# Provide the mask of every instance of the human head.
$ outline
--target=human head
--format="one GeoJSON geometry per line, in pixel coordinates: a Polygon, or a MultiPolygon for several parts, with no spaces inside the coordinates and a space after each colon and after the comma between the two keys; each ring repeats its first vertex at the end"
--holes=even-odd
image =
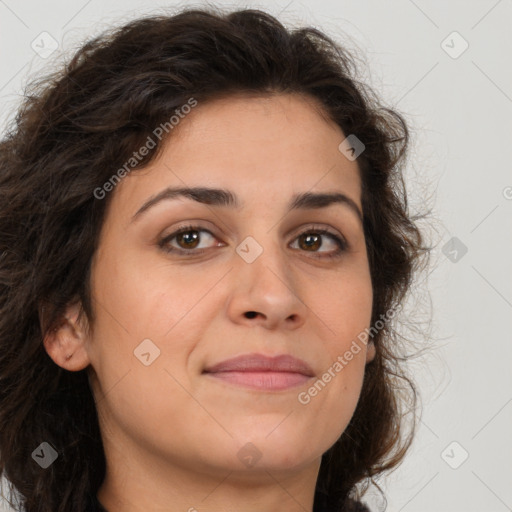
{"type": "MultiPolygon", "coordinates": [[[[380,108],[368,90],[354,80],[355,68],[349,54],[313,28],[289,32],[269,15],[250,10],[223,15],[192,9],[176,16],[141,19],[84,45],[67,68],[26,101],[12,133],[2,142],[0,227],[4,254],[1,262],[0,376],[7,385],[0,392],[1,457],[8,476],[30,503],[43,500],[51,510],[65,509],[66,480],[78,498],[99,487],[104,475],[104,459],[95,404],[89,386],[90,370],[65,371],[49,358],[42,340],[54,329],[66,324],[65,315],[76,311],[85,332],[93,336],[102,301],[92,296],[93,263],[107,217],[125,182],[105,191],[105,184],[152,135],[156,145],[130,168],[129,177],[138,177],[172,147],[174,132],[178,148],[182,130],[196,117],[235,96],[272,100],[276,95],[301,97],[346,136],[354,134],[366,147],[352,164],[359,171],[364,238],[372,296],[368,327],[383,319],[405,297],[415,261],[421,251],[421,235],[407,214],[406,199],[399,166],[405,154],[409,134],[402,118],[395,112],[380,108]],[[27,467],[36,437],[60,446],[65,458],[46,472],[35,466],[27,467]],[[169,123],[173,113],[194,98],[198,110],[156,141],[155,128],[169,123]],[[49,415],[58,417],[61,429],[54,431],[49,415]],[[46,495],[30,490],[39,482],[46,495]],[[72,468],[78,459],[84,466],[72,468]]],[[[388,319],[372,339],[376,354],[366,366],[358,405],[343,433],[323,456],[317,487],[342,500],[361,481],[397,464],[408,444],[399,438],[399,411],[392,380],[395,369],[391,323],[388,319]]]]}

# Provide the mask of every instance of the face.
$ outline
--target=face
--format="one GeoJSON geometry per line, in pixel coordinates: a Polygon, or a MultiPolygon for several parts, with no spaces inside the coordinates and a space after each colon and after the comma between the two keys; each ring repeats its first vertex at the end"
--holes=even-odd
{"type": "Polygon", "coordinates": [[[337,148],[346,135],[318,112],[310,98],[285,94],[271,97],[231,97],[195,107],[177,126],[159,158],[143,170],[133,171],[115,188],[92,264],[91,286],[96,319],[90,334],[78,334],[76,344],[61,342],[73,354],[68,362],[49,341],[46,349],[59,364],[73,370],[89,367],[91,384],[97,401],[102,433],[122,450],[147,455],[160,462],[212,473],[223,470],[248,471],[247,456],[260,458],[254,467],[279,472],[318,464],[320,456],[340,437],[352,416],[359,397],[366,363],[373,357],[372,346],[360,345],[340,371],[336,365],[371,322],[372,290],[363,230],[357,210],[361,211],[361,184],[356,161],[349,161],[337,148]],[[286,371],[205,373],[206,369],[233,357],[256,354],[272,357],[285,354],[302,360],[310,369],[309,375],[286,371]],[[219,194],[157,197],[163,190],[180,187],[199,187],[230,191],[231,203],[219,194]],[[334,202],[303,201],[290,208],[296,195],[337,194],[345,198],[334,202]],[[321,378],[330,369],[331,378],[321,378]]]}

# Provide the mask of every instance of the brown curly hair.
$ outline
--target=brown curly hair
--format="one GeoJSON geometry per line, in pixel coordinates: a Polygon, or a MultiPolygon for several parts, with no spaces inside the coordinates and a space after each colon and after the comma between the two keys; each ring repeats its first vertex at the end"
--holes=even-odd
{"type": "MultiPolygon", "coordinates": [[[[84,43],[66,66],[29,84],[22,104],[0,143],[0,474],[8,478],[27,512],[83,512],[105,477],[105,460],[95,405],[86,370],[71,373],[55,365],[44,349],[43,338],[57,323],[67,305],[78,301],[91,326],[94,320],[89,284],[90,266],[111,194],[99,201],[94,194],[131,155],[168,116],[192,96],[202,103],[241,92],[260,95],[297,92],[318,100],[328,116],[347,134],[355,134],[366,147],[357,160],[361,174],[364,229],[374,295],[371,325],[403,301],[411,286],[412,278],[430,249],[423,246],[424,238],[414,218],[409,214],[402,170],[410,135],[403,115],[381,104],[372,89],[356,80],[355,56],[317,29],[305,27],[288,30],[275,18],[259,10],[222,11],[211,7],[207,9],[184,9],[177,14],[142,17],[84,43]],[[58,448],[59,459],[45,471],[32,461],[31,454],[43,440],[58,448]]],[[[323,456],[316,487],[314,510],[322,506],[343,507],[356,490],[375,476],[398,466],[411,442],[415,427],[404,437],[403,418],[404,405],[414,410],[418,398],[413,384],[402,370],[402,359],[396,354],[396,331],[385,317],[385,325],[375,336],[376,357],[367,365],[358,406],[345,432],[323,456]]],[[[134,167],[140,170],[158,155],[165,138],[134,167]]]]}

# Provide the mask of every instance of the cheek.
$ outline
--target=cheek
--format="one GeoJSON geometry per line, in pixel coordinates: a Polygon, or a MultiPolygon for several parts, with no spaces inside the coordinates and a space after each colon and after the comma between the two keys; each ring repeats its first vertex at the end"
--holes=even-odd
{"type": "Polygon", "coordinates": [[[105,319],[113,330],[125,332],[123,337],[130,336],[133,343],[152,336],[158,338],[165,336],[173,327],[201,297],[202,286],[191,286],[190,280],[179,272],[173,271],[166,262],[152,256],[146,257],[143,251],[131,251],[118,256],[107,254],[98,263],[94,282],[96,295],[100,303],[106,305],[103,309],[111,317],[105,319]]]}
{"type": "Polygon", "coordinates": [[[149,276],[144,265],[135,264],[129,253],[112,254],[106,251],[100,254],[95,262],[92,285],[93,305],[96,315],[93,338],[91,342],[91,362],[97,374],[104,392],[116,386],[123,380],[125,386],[129,380],[138,380],[142,386],[154,379],[154,373],[143,375],[137,374],[146,369],[153,368],[158,359],[160,349],[159,333],[170,328],[172,321],[171,314],[167,319],[158,317],[158,308],[162,304],[161,297],[165,290],[164,284],[157,285],[149,276]],[[150,360],[156,361],[146,368],[142,361],[148,358],[147,353],[150,353],[150,360]]]}
{"type": "Polygon", "coordinates": [[[348,348],[355,339],[370,326],[373,301],[373,292],[370,274],[366,265],[357,263],[357,265],[348,265],[335,275],[329,275],[321,282],[316,282],[308,295],[310,299],[310,306],[319,318],[326,333],[326,347],[333,360],[348,348]]]}
{"type": "Polygon", "coordinates": [[[186,363],[189,351],[190,339],[182,335],[188,319],[187,313],[200,298],[199,290],[195,293],[179,282],[179,278],[168,281],[162,278],[170,270],[142,262],[135,262],[126,252],[121,258],[114,258],[106,255],[97,266],[94,281],[94,287],[96,315],[91,362],[97,374],[99,403],[107,429],[119,425],[142,443],[156,434],[153,429],[172,423],[177,430],[186,430],[185,420],[181,412],[190,407],[190,397],[179,384],[189,388],[186,363]]]}
{"type": "Polygon", "coordinates": [[[322,348],[325,355],[322,371],[312,385],[299,395],[299,403],[314,417],[322,418],[322,424],[311,427],[318,430],[317,435],[323,435],[332,443],[339,437],[348,424],[358,402],[365,372],[367,347],[362,336],[370,326],[373,300],[373,293],[370,274],[364,262],[342,268],[335,276],[331,274],[324,280],[308,285],[305,295],[308,299],[308,306],[318,320],[314,322],[319,330],[317,336],[323,340],[322,348]]]}
{"type": "Polygon", "coordinates": [[[129,391],[135,396],[146,396],[158,408],[160,399],[154,396],[154,389],[162,389],[174,383],[166,370],[185,384],[187,380],[187,361],[196,341],[201,339],[209,324],[204,309],[205,301],[201,301],[207,289],[213,287],[219,278],[215,275],[201,276],[201,280],[190,280],[191,272],[178,272],[160,258],[149,258],[141,250],[137,253],[125,251],[120,255],[105,253],[98,259],[94,274],[93,295],[98,299],[94,303],[97,314],[91,350],[91,361],[101,382],[102,389],[109,389],[123,378],[126,385],[131,380],[141,385],[129,391]]]}

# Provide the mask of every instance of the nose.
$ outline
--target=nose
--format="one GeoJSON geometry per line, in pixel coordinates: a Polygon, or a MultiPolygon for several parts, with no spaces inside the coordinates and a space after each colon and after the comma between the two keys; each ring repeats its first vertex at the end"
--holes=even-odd
{"type": "Polygon", "coordinates": [[[275,329],[281,327],[287,329],[297,329],[304,323],[307,307],[301,295],[300,284],[297,273],[289,264],[287,255],[285,250],[278,247],[277,242],[264,244],[262,253],[250,262],[237,254],[235,260],[235,267],[231,273],[232,287],[228,308],[228,314],[235,323],[254,325],[258,324],[268,329],[275,329]]]}

